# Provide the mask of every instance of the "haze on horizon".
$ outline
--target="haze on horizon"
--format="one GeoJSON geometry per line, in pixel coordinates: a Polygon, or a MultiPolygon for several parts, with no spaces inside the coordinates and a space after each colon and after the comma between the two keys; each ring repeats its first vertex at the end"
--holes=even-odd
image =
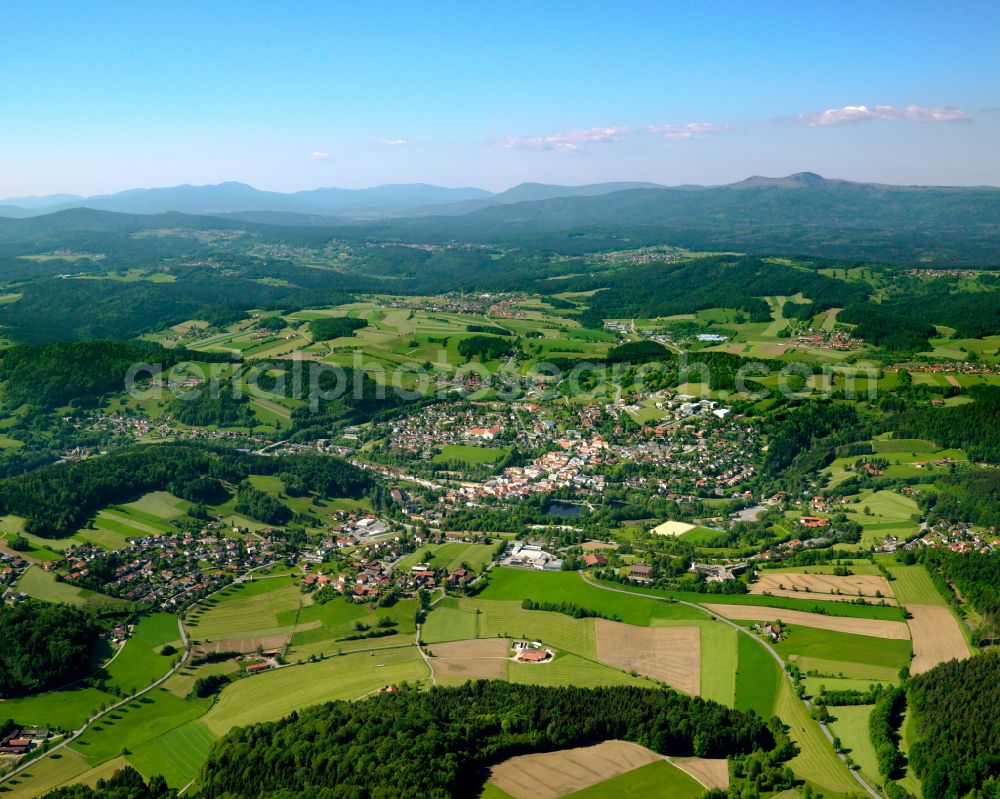
{"type": "Polygon", "coordinates": [[[623,9],[606,3],[528,4],[438,3],[430,12],[420,3],[309,3],[220,2],[209,7],[185,1],[157,7],[113,1],[94,6],[49,1],[8,8],[0,32],[5,122],[0,128],[0,198],[67,193],[90,195],[144,187],[243,181],[261,189],[287,192],[323,186],[357,187],[415,182],[502,190],[525,181],[567,184],[642,180],[668,185],[730,183],[755,174],[782,175],[807,170],[835,178],[901,184],[1000,185],[1000,57],[995,46],[1000,6],[989,2],[946,3],[772,3],[764,10],[745,3],[633,3],[623,9]]]}

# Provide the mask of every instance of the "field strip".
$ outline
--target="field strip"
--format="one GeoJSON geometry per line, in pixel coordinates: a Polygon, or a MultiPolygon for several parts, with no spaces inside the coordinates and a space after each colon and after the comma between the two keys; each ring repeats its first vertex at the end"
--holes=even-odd
{"type": "MultiPolygon", "coordinates": [[[[750,590],[750,594],[757,596],[771,596],[785,598],[831,602],[853,603],[859,598],[854,595],[820,593],[798,590],[772,588],[765,591],[757,590],[750,590]]],[[[869,604],[883,604],[893,606],[898,606],[897,600],[887,595],[881,598],[865,597],[869,604]]]]}
{"type": "Polygon", "coordinates": [[[698,695],[700,691],[700,671],[701,667],[700,632],[699,626],[671,627],[639,627],[596,618],[597,659],[606,664],[625,671],[633,671],[665,683],[690,695],[698,695]]]}
{"type": "Polygon", "coordinates": [[[729,764],[727,759],[686,758],[676,759],[670,758],[671,763],[692,777],[708,790],[716,789],[725,790],[730,786],[729,764]]]}
{"type": "Polygon", "coordinates": [[[829,594],[838,595],[853,599],[858,596],[871,597],[893,597],[894,593],[888,580],[880,575],[854,575],[846,576],[790,572],[777,572],[763,571],[749,587],[749,593],[756,594],[781,590],[798,590],[820,594],[829,594]]]}
{"type": "Polygon", "coordinates": [[[905,640],[910,639],[910,631],[905,622],[830,616],[813,613],[761,606],[707,604],[703,606],[719,615],[738,620],[780,620],[785,623],[794,624],[838,632],[862,635],[886,639],[905,640]]]}
{"type": "Polygon", "coordinates": [[[623,741],[607,741],[596,745],[546,753],[517,756],[492,767],[490,782],[517,799],[556,799],[662,759],[660,755],[637,744],[623,741]]]}
{"type": "Polygon", "coordinates": [[[512,650],[511,640],[503,638],[493,638],[450,642],[427,647],[432,656],[428,661],[436,676],[441,678],[492,679],[505,680],[512,650]]]}
{"type": "MultiPolygon", "coordinates": [[[[813,722],[830,745],[829,751],[823,748],[813,752],[813,756],[825,761],[827,766],[838,764],[836,770],[829,770],[831,781],[836,782],[847,773],[873,799],[882,799],[881,795],[859,774],[849,769],[844,754],[833,751],[833,735],[823,723],[812,721],[808,714],[812,706],[810,701],[795,697],[795,701],[800,703],[800,710],[803,711],[802,728],[813,722]],[[828,760],[832,757],[833,761],[828,760]]],[[[783,688],[791,688],[791,678],[785,670],[785,664],[778,652],[768,643],[745,630],[723,616],[718,616],[726,623],[764,648],[778,664],[787,682],[783,684],[783,688]]],[[[591,585],[609,591],[637,596],[644,595],[600,583],[588,577],[586,573],[580,572],[581,579],[591,585]]],[[[711,613],[706,606],[678,599],[678,603],[711,613]]],[[[646,595],[652,601],[665,601],[657,597],[646,595]]]]}
{"type": "Polygon", "coordinates": [[[907,606],[912,616],[908,621],[913,641],[914,656],[911,666],[912,674],[920,674],[941,663],[954,659],[963,659],[970,656],[968,646],[956,619],[948,607],[940,605],[923,605],[911,604],[907,606]]]}

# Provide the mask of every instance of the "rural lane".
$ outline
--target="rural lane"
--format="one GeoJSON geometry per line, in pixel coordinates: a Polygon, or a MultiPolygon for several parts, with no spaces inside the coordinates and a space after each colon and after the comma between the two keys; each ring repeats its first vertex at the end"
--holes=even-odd
{"type": "MultiPolygon", "coordinates": [[[[765,648],[778,663],[782,674],[794,686],[794,680],[785,668],[785,663],[779,654],[769,643],[728,619],[698,604],[682,600],[674,600],[675,602],[698,610],[727,624],[765,648]]],[[[668,601],[663,598],[611,587],[594,581],[584,572],[580,572],[581,578],[590,585],[601,589],[624,594],[634,597],[642,597],[655,601],[668,601]]],[[[849,768],[845,755],[835,750],[835,753],[862,788],[874,799],[883,799],[882,795],[861,776],[859,772],[849,768]]],[[[825,724],[817,721],[818,725],[832,746],[834,737],[825,724]]],[[[808,710],[813,706],[807,699],[800,699],[808,710]]]]}

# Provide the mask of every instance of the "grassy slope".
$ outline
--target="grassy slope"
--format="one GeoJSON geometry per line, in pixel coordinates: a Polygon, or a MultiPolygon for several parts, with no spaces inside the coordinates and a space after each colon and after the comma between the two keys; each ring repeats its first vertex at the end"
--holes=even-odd
{"type": "Polygon", "coordinates": [[[862,774],[871,784],[881,784],[875,752],[869,736],[868,722],[873,705],[859,705],[857,706],[840,706],[831,709],[835,720],[828,725],[832,733],[841,739],[842,744],[855,762],[860,766],[862,774]]]}
{"type": "Polygon", "coordinates": [[[773,714],[780,682],[782,678],[777,664],[769,653],[760,645],[745,635],[740,634],[738,640],[738,667],[735,677],[735,707],[740,710],[753,710],[765,718],[773,714]]]}
{"type": "Polygon", "coordinates": [[[690,776],[669,762],[659,761],[633,770],[568,795],[562,799],[647,799],[658,796],[673,799],[695,799],[703,794],[705,789],[690,776]]]}
{"type": "Polygon", "coordinates": [[[276,720],[295,710],[319,703],[339,699],[356,699],[386,686],[404,681],[415,682],[428,677],[428,670],[414,645],[375,653],[361,652],[276,670],[241,680],[224,690],[216,703],[202,720],[214,735],[222,735],[233,727],[268,720],[276,720]]]}
{"type": "Polygon", "coordinates": [[[179,650],[180,637],[177,625],[177,617],[167,613],[155,613],[143,617],[136,626],[132,636],[125,645],[120,655],[105,668],[110,683],[129,693],[134,689],[140,689],[164,675],[169,669],[175,656],[164,656],[158,653],[165,645],[173,643],[179,650]]]}

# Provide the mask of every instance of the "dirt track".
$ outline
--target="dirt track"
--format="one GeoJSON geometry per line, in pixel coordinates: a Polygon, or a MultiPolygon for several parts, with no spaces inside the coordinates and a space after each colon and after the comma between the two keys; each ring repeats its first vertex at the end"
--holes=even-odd
{"type": "Polygon", "coordinates": [[[957,621],[947,607],[936,605],[906,605],[912,617],[908,622],[913,640],[914,658],[911,664],[911,673],[918,674],[926,671],[938,664],[953,659],[963,659],[969,657],[969,650],[957,621]]]}
{"type": "Polygon", "coordinates": [[[629,671],[634,671],[665,683],[691,695],[697,695],[700,690],[700,627],[639,627],[597,618],[595,626],[598,660],[614,667],[629,671]]]}
{"type": "Polygon", "coordinates": [[[772,621],[779,620],[788,624],[795,624],[838,632],[856,634],[888,639],[905,640],[910,638],[909,629],[905,622],[873,619],[828,616],[820,614],[769,607],[745,605],[707,604],[704,606],[713,612],[731,619],[744,620],[761,620],[772,621]]]}

